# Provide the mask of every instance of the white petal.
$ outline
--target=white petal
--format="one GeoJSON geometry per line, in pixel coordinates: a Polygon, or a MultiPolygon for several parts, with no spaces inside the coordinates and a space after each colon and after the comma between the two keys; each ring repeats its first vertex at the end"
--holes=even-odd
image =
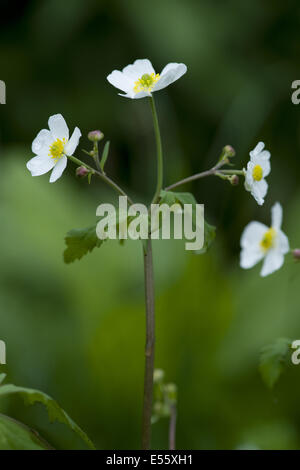
{"type": "Polygon", "coordinates": [[[265,177],[269,175],[271,171],[271,165],[269,160],[266,160],[262,159],[260,164],[263,170],[263,177],[265,177]]]}
{"type": "Polygon", "coordinates": [[[153,91],[157,91],[162,89],[166,87],[172,83],[177,80],[186,73],[187,69],[186,65],[184,64],[170,63],[162,71],[160,80],[156,83],[153,89],[153,91]]]}
{"type": "Polygon", "coordinates": [[[277,249],[270,249],[265,258],[261,272],[261,276],[264,277],[270,274],[279,269],[283,265],[284,259],[284,255],[277,249]]]}
{"type": "Polygon", "coordinates": [[[283,212],[281,204],[277,202],[272,208],[271,211],[272,216],[271,214],[272,227],[273,227],[277,230],[279,230],[281,228],[282,222],[283,212]]]}
{"type": "Polygon", "coordinates": [[[260,242],[268,228],[267,226],[259,222],[253,221],[255,222],[250,222],[245,228],[241,237],[241,246],[242,248],[246,248],[259,247],[260,242]]]}
{"type": "Polygon", "coordinates": [[[50,183],[54,183],[58,179],[60,178],[67,165],[67,158],[66,156],[62,156],[58,161],[53,169],[50,179],[50,183]]]}
{"type": "Polygon", "coordinates": [[[250,156],[253,157],[257,156],[259,153],[263,151],[265,145],[264,142],[259,142],[255,148],[250,152],[250,156]]]}
{"type": "Polygon", "coordinates": [[[264,197],[266,196],[268,188],[268,186],[267,182],[263,179],[259,181],[254,181],[253,184],[251,193],[259,205],[263,205],[264,201],[264,197]]]}
{"type": "Polygon", "coordinates": [[[32,176],[39,176],[44,174],[51,170],[54,166],[55,165],[55,161],[51,157],[37,156],[27,162],[27,167],[30,172],[31,172],[32,176]]]}
{"type": "Polygon", "coordinates": [[[134,86],[134,82],[121,72],[115,69],[112,73],[107,76],[107,80],[110,81],[108,82],[117,88],[127,93],[134,86]]]}
{"type": "Polygon", "coordinates": [[[143,76],[141,75],[147,74],[152,75],[150,74],[155,73],[155,71],[149,59],[139,59],[134,62],[134,63],[127,66],[121,71],[132,80],[136,81],[143,76]]]}
{"type": "Polygon", "coordinates": [[[271,153],[269,151],[265,150],[263,151],[259,154],[260,158],[265,160],[269,160],[271,156],[271,153]]]}
{"type": "Polygon", "coordinates": [[[43,129],[38,134],[34,140],[32,144],[32,152],[36,155],[48,155],[49,153],[49,149],[53,142],[53,138],[51,133],[49,130],[43,129]]]}
{"type": "Polygon", "coordinates": [[[124,94],[119,93],[119,95],[127,98],[134,99],[138,99],[148,97],[152,95],[146,92],[138,92],[140,93],[128,92],[130,93],[124,94]]]}
{"type": "Polygon", "coordinates": [[[65,120],[61,114],[57,114],[50,117],[48,122],[49,128],[54,138],[54,140],[58,139],[62,139],[61,140],[65,138],[67,141],[69,138],[69,130],[65,120]]]}
{"type": "Polygon", "coordinates": [[[247,169],[249,169],[251,168],[253,172],[254,167],[257,165],[261,166],[261,167],[263,171],[263,177],[268,176],[271,170],[271,165],[269,159],[265,158],[262,157],[262,156],[264,152],[260,153],[260,154],[253,156],[248,164],[247,169]]]}
{"type": "Polygon", "coordinates": [[[280,230],[278,234],[278,249],[282,252],[280,253],[287,254],[290,250],[289,241],[287,236],[280,230]]]}
{"type": "Polygon", "coordinates": [[[76,127],[70,139],[66,145],[64,150],[66,155],[71,156],[73,155],[79,143],[80,138],[82,134],[81,133],[80,129],[77,127],[76,127]]]}
{"type": "Polygon", "coordinates": [[[257,247],[255,248],[246,248],[242,249],[240,257],[240,266],[244,269],[249,269],[256,265],[262,259],[263,259],[264,255],[263,251],[257,247]]]}

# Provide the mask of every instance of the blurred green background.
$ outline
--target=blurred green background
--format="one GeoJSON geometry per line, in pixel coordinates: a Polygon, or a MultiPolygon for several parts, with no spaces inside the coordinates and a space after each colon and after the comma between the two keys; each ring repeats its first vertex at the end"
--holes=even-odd
{"type": "MultiPolygon", "coordinates": [[[[300,108],[291,103],[291,82],[299,78],[299,6],[297,1],[187,0],[118,1],[82,0],[31,0],[18,5],[2,0],[0,23],[1,77],[7,84],[7,104],[0,107],[0,213],[1,227],[0,270],[0,336],[7,344],[7,366],[0,366],[0,371],[8,373],[8,382],[41,389],[54,397],[94,440],[100,449],[140,448],[140,438],[143,377],[144,322],[142,253],[140,243],[128,242],[122,247],[112,241],[82,260],[69,266],[63,265],[64,235],[69,229],[94,224],[97,204],[116,200],[114,195],[97,181],[90,185],[75,178],[72,164],[56,184],[48,184],[49,175],[33,179],[24,164],[31,158],[31,142],[40,129],[47,127],[48,116],[61,112],[72,130],[77,124],[84,133],[77,156],[83,158],[80,148],[88,148],[87,132],[98,127],[112,143],[107,171],[139,201],[148,201],[154,191],[156,169],[152,122],[147,101],[121,99],[105,78],[115,68],[119,69],[139,58],[150,58],[158,73],[169,62],[185,62],[189,71],[182,79],[156,95],[163,140],[166,184],[188,175],[212,167],[225,143],[235,146],[237,168],[246,165],[249,151],[262,139],[272,154],[272,172],[268,179],[270,189],[264,206],[260,209],[248,192],[217,179],[207,179],[181,189],[193,191],[198,201],[205,204],[207,219],[218,227],[217,238],[209,254],[198,257],[186,252],[180,242],[154,242],[157,307],[157,335],[156,366],[166,370],[166,379],[178,385],[178,421],[177,444],[179,449],[230,449],[239,448],[294,449],[300,447],[300,367],[290,366],[272,393],[265,387],[258,373],[259,349],[280,336],[300,339],[299,296],[300,267],[288,255],[283,269],[264,280],[259,277],[259,267],[243,272],[239,267],[239,239],[245,224],[254,219],[269,223],[271,206],[277,199],[284,207],[284,231],[288,234],[292,248],[300,245],[300,189],[299,182],[300,108]]],[[[18,399],[1,402],[1,411],[33,426],[57,448],[77,448],[82,445],[63,425],[50,425],[39,407],[26,409],[18,399]]],[[[168,422],[163,420],[153,426],[153,448],[166,448],[168,422]]]]}

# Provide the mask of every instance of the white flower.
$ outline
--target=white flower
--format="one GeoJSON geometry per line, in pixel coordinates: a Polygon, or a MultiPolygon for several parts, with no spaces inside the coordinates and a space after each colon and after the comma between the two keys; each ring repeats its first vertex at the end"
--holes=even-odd
{"type": "Polygon", "coordinates": [[[270,228],[259,222],[252,222],[248,224],[243,233],[241,239],[241,251],[240,264],[242,268],[247,269],[251,268],[264,258],[261,274],[264,277],[279,269],[283,265],[284,259],[284,255],[289,252],[289,242],[287,236],[281,231],[282,219],[282,206],[277,202],[272,208],[272,224],[270,228]]]}
{"type": "Polygon", "coordinates": [[[270,159],[271,155],[269,151],[263,149],[265,145],[263,142],[259,142],[253,151],[250,152],[250,161],[248,162],[247,169],[245,172],[245,186],[246,190],[250,192],[260,206],[264,203],[264,197],[267,195],[268,185],[264,178],[269,175],[271,170],[270,159]]]}
{"type": "Polygon", "coordinates": [[[182,63],[170,63],[166,65],[160,74],[156,74],[152,65],[148,59],[139,59],[132,64],[125,67],[122,71],[115,70],[106,78],[111,84],[125,93],[120,95],[128,98],[137,99],[151,96],[151,93],[163,89],[178,79],[186,73],[187,69],[186,65],[182,63]]]}
{"type": "Polygon", "coordinates": [[[45,129],[41,130],[35,139],[32,144],[32,151],[36,156],[27,162],[27,167],[33,176],[39,176],[44,174],[51,170],[50,183],[54,182],[59,178],[60,178],[67,164],[67,156],[72,156],[78,145],[81,134],[80,130],[76,127],[70,139],[69,138],[69,129],[61,113],[50,117],[48,123],[50,130],[45,129]]]}

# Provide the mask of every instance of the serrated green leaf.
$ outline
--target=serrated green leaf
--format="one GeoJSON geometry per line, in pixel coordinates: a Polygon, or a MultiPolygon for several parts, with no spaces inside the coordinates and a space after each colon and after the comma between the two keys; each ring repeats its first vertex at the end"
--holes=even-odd
{"type": "Polygon", "coordinates": [[[4,415],[0,414],[0,450],[49,450],[53,448],[35,431],[29,428],[23,424],[11,418],[4,415]]]}
{"type": "Polygon", "coordinates": [[[291,340],[286,338],[279,338],[273,343],[263,348],[261,352],[259,368],[260,373],[264,382],[269,388],[273,388],[273,387],[278,380],[288,362],[289,356],[291,349],[291,340]]]}
{"type": "MultiPolygon", "coordinates": [[[[185,204],[190,204],[194,207],[197,203],[197,202],[193,194],[186,192],[181,193],[179,192],[168,191],[162,190],[160,194],[160,204],[164,203],[170,206],[178,202],[182,207],[185,204]]],[[[216,228],[208,223],[204,219],[204,244],[201,250],[195,252],[195,254],[203,254],[207,252],[216,236],[216,228]]],[[[193,211],[193,219],[195,214],[195,211],[193,211]]],[[[194,224],[196,221],[194,218],[194,224]]]]}
{"type": "Polygon", "coordinates": [[[100,247],[103,241],[98,238],[96,232],[96,225],[87,228],[79,229],[74,229],[68,232],[65,238],[65,240],[67,247],[64,253],[64,261],[68,264],[80,259],[89,252],[91,252],[95,247],[100,247]]]}
{"type": "Polygon", "coordinates": [[[34,405],[35,403],[39,403],[43,404],[46,408],[50,422],[54,422],[57,421],[66,425],[82,439],[87,445],[91,449],[95,449],[95,446],[86,434],[69,416],[60,406],[56,401],[46,394],[40,391],[32,389],[21,387],[16,386],[12,384],[8,384],[0,386],[0,396],[19,395],[22,397],[26,405],[34,405]]]}
{"type": "Polygon", "coordinates": [[[103,150],[101,159],[100,164],[100,168],[101,166],[102,171],[104,171],[104,168],[109,154],[110,142],[109,140],[105,145],[103,150]]]}

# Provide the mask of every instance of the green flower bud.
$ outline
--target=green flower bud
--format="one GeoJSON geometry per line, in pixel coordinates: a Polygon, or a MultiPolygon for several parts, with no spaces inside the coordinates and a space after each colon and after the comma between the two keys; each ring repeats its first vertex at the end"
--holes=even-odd
{"type": "Polygon", "coordinates": [[[155,368],[153,377],[154,383],[161,383],[164,379],[165,374],[163,370],[161,369],[156,369],[155,368]]]}
{"type": "Polygon", "coordinates": [[[226,145],[223,149],[223,151],[226,157],[230,158],[235,156],[236,154],[236,153],[233,147],[229,145],[226,145]]]}
{"type": "Polygon", "coordinates": [[[93,142],[98,142],[102,140],[104,136],[104,135],[101,131],[97,130],[89,132],[88,137],[89,140],[93,142]]]}
{"type": "Polygon", "coordinates": [[[236,175],[232,175],[229,179],[229,180],[231,184],[231,185],[236,186],[239,184],[239,177],[236,175]]]}

